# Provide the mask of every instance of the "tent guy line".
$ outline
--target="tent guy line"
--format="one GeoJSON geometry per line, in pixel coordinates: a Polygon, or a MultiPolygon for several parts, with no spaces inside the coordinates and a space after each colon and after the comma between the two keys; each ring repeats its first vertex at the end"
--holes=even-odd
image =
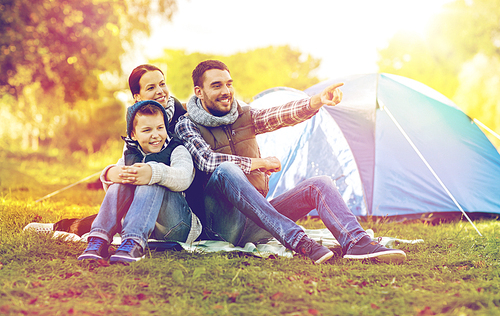
{"type": "Polygon", "coordinates": [[[476,124],[480,126],[489,132],[493,135],[498,139],[500,139],[500,135],[498,134],[494,131],[478,120],[479,119],[474,118],[473,120],[476,124]]]}
{"type": "Polygon", "coordinates": [[[478,229],[463,209],[453,195],[448,189],[434,170],[413,142],[405,131],[392,114],[390,110],[381,100],[377,100],[381,110],[386,112],[392,121],[405,138],[416,153],[429,170],[439,183],[454,203],[470,223],[482,238],[482,235],[478,229]]]}
{"type": "Polygon", "coordinates": [[[39,202],[43,200],[53,196],[72,187],[76,185],[92,178],[96,176],[101,174],[102,171],[100,171],[78,181],[63,188],[53,192],[35,201],[35,202],[39,202]]]}

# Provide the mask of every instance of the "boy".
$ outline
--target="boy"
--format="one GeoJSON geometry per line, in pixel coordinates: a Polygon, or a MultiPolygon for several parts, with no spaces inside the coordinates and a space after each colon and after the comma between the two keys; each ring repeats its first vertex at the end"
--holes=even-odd
{"type": "MultiPolygon", "coordinates": [[[[190,212],[189,208],[181,192],[188,188],[193,179],[194,169],[191,157],[180,140],[168,134],[168,116],[163,106],[158,102],[151,100],[136,103],[127,109],[127,137],[123,137],[127,148],[122,159],[115,165],[106,167],[101,177],[105,180],[106,195],[101,206],[99,213],[93,223],[88,239],[89,243],[85,251],[79,256],[78,260],[90,259],[97,260],[107,258],[110,241],[117,232],[121,233],[122,242],[115,254],[110,257],[110,262],[133,262],[144,258],[144,251],[149,235],[160,227],[165,231],[165,223],[157,223],[158,215],[161,207],[168,207],[166,214],[172,214],[179,211],[190,212]],[[123,177],[121,173],[130,174],[130,169],[135,170],[136,176],[132,178],[123,177]],[[168,194],[168,202],[163,201],[168,194]]],[[[183,230],[174,236],[161,233],[160,238],[172,240],[185,241],[191,237],[189,231],[183,230]]]]}

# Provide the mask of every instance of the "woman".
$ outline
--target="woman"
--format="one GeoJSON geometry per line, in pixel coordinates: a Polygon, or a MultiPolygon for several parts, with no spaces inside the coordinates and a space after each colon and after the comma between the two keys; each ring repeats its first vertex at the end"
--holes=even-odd
{"type": "MultiPolygon", "coordinates": [[[[150,100],[154,100],[158,102],[164,107],[170,120],[169,133],[171,137],[178,117],[186,113],[180,102],[169,94],[164,74],[159,68],[153,65],[145,64],[137,67],[132,71],[129,77],[129,87],[135,102],[150,100]]],[[[189,207],[168,210],[168,194],[165,194],[152,236],[153,238],[186,242],[191,242],[201,234],[201,224],[189,207]]],[[[136,184],[145,176],[147,182],[156,181],[166,175],[156,172],[145,175],[140,167],[122,166],[111,165],[105,168],[100,178],[106,190],[111,182],[119,182],[125,184],[136,184]],[[110,181],[112,177],[114,181],[110,181]]],[[[80,219],[64,219],[54,224],[52,229],[58,231],[64,231],[76,234],[80,236],[89,232],[92,224],[97,214],[80,219]]],[[[30,228],[42,231],[47,230],[44,224],[36,224],[32,223],[30,228]]],[[[183,203],[187,204],[182,196],[183,203]]]]}
{"type": "Polygon", "coordinates": [[[145,64],[137,67],[133,70],[129,77],[129,87],[135,102],[150,100],[155,100],[164,106],[170,118],[169,130],[173,133],[174,128],[178,118],[186,113],[186,111],[178,100],[170,95],[166,83],[164,73],[157,67],[153,65],[145,64]]]}

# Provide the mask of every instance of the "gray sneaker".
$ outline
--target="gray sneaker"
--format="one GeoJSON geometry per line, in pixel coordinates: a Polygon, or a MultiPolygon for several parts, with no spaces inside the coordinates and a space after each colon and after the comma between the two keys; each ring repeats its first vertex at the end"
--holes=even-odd
{"type": "Polygon", "coordinates": [[[319,244],[315,241],[306,236],[304,236],[299,242],[295,251],[300,254],[308,257],[313,260],[314,264],[320,264],[326,261],[331,258],[335,254],[326,247],[319,244]]]}
{"type": "Polygon", "coordinates": [[[117,250],[115,254],[110,257],[110,263],[125,262],[133,262],[138,261],[144,258],[144,252],[142,246],[138,244],[138,243],[131,239],[125,239],[121,244],[117,250]]]}
{"type": "Polygon", "coordinates": [[[98,237],[89,237],[88,241],[88,245],[84,252],[78,257],[78,260],[97,260],[106,259],[108,256],[108,248],[109,246],[106,240],[98,237]]]}
{"type": "Polygon", "coordinates": [[[371,237],[365,236],[356,244],[350,249],[347,252],[344,256],[344,258],[349,259],[359,260],[370,259],[377,262],[390,263],[400,263],[406,260],[406,254],[401,250],[397,249],[393,249],[387,248],[377,242],[371,240],[371,237]]]}

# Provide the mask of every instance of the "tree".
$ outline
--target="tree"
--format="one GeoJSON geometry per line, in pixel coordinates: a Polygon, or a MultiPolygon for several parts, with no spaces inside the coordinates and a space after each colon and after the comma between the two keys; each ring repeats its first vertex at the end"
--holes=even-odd
{"type": "Polygon", "coordinates": [[[319,82],[314,73],[320,64],[320,60],[304,54],[287,46],[271,46],[226,56],[221,56],[198,53],[187,54],[182,50],[165,50],[163,57],[149,61],[167,72],[167,84],[172,93],[178,98],[186,102],[193,93],[193,87],[191,77],[191,72],[199,62],[209,59],[219,59],[227,65],[235,82],[237,96],[249,103],[255,95],[267,89],[282,86],[303,90],[319,82]]]}
{"type": "Polygon", "coordinates": [[[282,46],[271,46],[264,48],[260,48],[247,52],[239,53],[228,57],[226,63],[231,71],[233,79],[236,80],[236,88],[239,96],[243,99],[249,101],[257,94],[267,89],[281,86],[304,90],[319,82],[318,78],[314,73],[321,63],[320,59],[314,58],[308,54],[306,55],[297,50],[292,49],[289,45],[282,46]]]}
{"type": "MultiPolygon", "coordinates": [[[[467,113],[471,118],[475,118],[490,128],[500,133],[500,58],[479,53],[472,59],[463,65],[462,70],[459,76],[459,85],[454,99],[459,103],[463,111],[467,113]]],[[[497,148],[500,148],[500,140],[486,132],[486,134],[497,148]]]]}
{"type": "Polygon", "coordinates": [[[433,43],[417,34],[405,32],[400,32],[395,34],[386,48],[379,50],[379,59],[378,64],[380,72],[385,72],[403,76],[422,82],[440,92],[450,98],[454,96],[458,83],[458,75],[461,63],[451,52],[451,47],[442,42],[433,43]]]}
{"type": "Polygon", "coordinates": [[[72,103],[77,100],[92,97],[99,81],[99,74],[103,72],[121,72],[119,57],[124,53],[122,43],[132,40],[134,34],[139,32],[149,34],[148,18],[153,4],[160,8],[159,12],[170,18],[175,8],[175,2],[171,0],[158,0],[154,3],[148,0],[139,1],[83,0],[49,1],[41,0],[4,0],[0,5],[0,93],[8,93],[18,98],[26,86],[38,81],[44,92],[51,93],[55,87],[61,87],[64,101],[72,103]]]}
{"type": "MultiPolygon", "coordinates": [[[[106,98],[122,85],[112,84],[102,85],[103,74],[110,73],[118,77],[121,73],[120,57],[138,34],[149,34],[149,20],[152,15],[159,15],[169,20],[176,9],[175,0],[69,0],[57,1],[35,0],[3,0],[0,4],[0,93],[2,112],[8,112],[13,119],[1,127],[1,134],[16,128],[22,131],[22,147],[37,150],[39,142],[50,144],[56,132],[71,121],[69,115],[75,105],[84,105],[77,112],[84,117],[89,115],[86,110],[90,111],[91,105],[108,104],[106,98]]],[[[11,139],[1,140],[8,145],[17,143],[19,135],[12,135],[11,139]]],[[[98,148],[106,139],[93,140],[97,142],[92,146],[98,148]]],[[[110,125],[103,124],[92,129],[106,128],[110,125]]],[[[76,133],[81,137],[85,137],[85,133],[76,133]]]]}
{"type": "MultiPolygon", "coordinates": [[[[379,51],[379,59],[378,63],[380,71],[403,75],[422,82],[426,84],[450,98],[470,116],[478,119],[499,133],[500,129],[500,121],[496,118],[500,117],[500,94],[497,93],[500,50],[500,2],[496,0],[458,0],[444,5],[444,10],[433,19],[424,37],[419,37],[413,34],[407,34],[398,33],[390,41],[388,47],[379,51]]],[[[499,140],[493,140],[495,144],[500,144],[499,140]]]]}

